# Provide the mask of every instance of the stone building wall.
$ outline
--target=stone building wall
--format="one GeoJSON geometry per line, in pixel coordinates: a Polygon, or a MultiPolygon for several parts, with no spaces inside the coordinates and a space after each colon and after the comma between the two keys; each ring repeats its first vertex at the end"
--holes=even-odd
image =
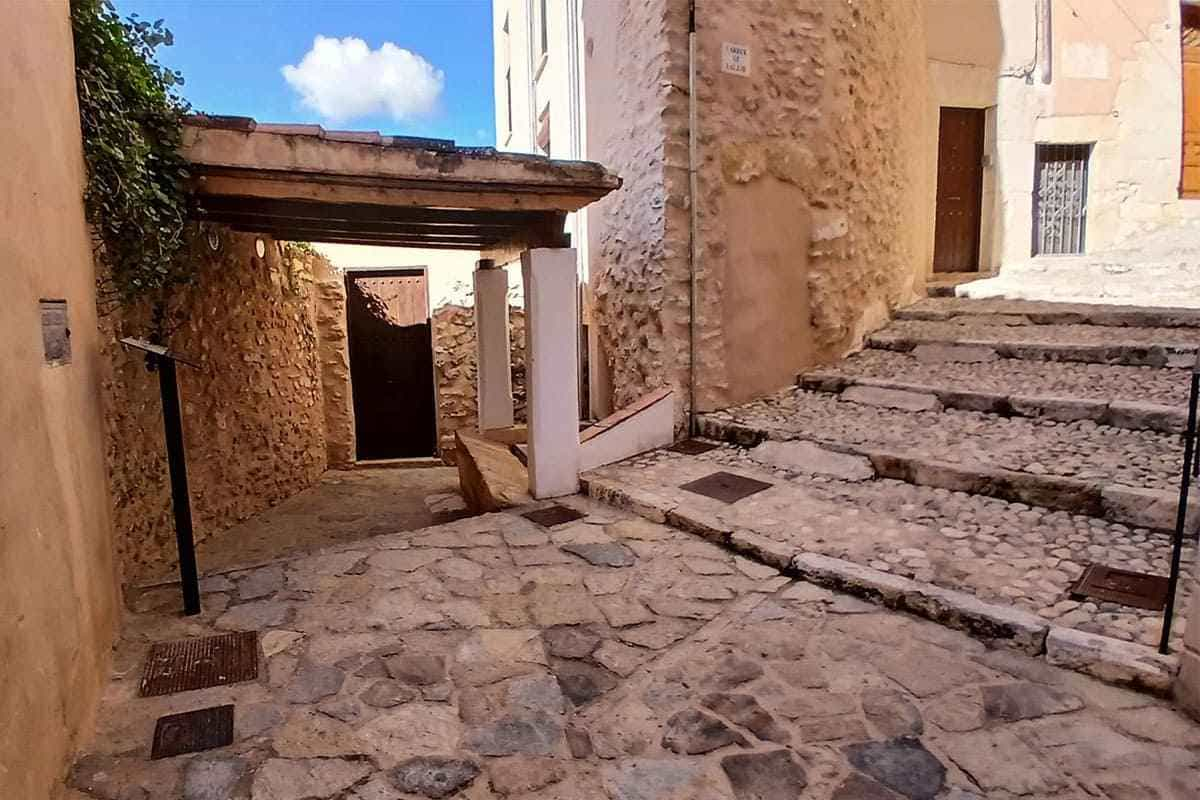
{"type": "MultiPolygon", "coordinates": [[[[887,319],[889,309],[914,298],[925,268],[928,220],[918,214],[927,178],[924,163],[926,68],[921,4],[915,0],[781,5],[770,0],[697,1],[698,211],[697,407],[708,411],[761,395],[790,383],[799,369],[842,355],[887,319]],[[730,75],[719,68],[725,41],[749,47],[752,66],[749,76],[730,75]]],[[[678,390],[680,427],[688,409],[689,360],[688,5],[684,0],[624,1],[584,5],[588,156],[618,171],[624,187],[588,209],[593,320],[611,381],[614,409],[665,383],[678,390]]]]}
{"type": "Polygon", "coordinates": [[[925,220],[917,212],[922,199],[925,75],[922,7],[919,2],[889,0],[781,5],[770,0],[746,0],[736,3],[701,0],[696,6],[698,39],[697,83],[699,130],[699,271],[702,295],[698,403],[701,410],[725,407],[790,384],[798,370],[842,355],[888,318],[890,308],[913,299],[924,268],[925,220]],[[745,45],[750,53],[749,75],[730,74],[722,70],[722,43],[745,45]]]}
{"type": "Polygon", "coordinates": [[[592,320],[599,342],[592,359],[605,359],[614,409],[626,406],[651,389],[669,385],[679,398],[677,426],[682,427],[686,418],[689,376],[689,249],[687,151],[687,0],[617,0],[584,4],[586,100],[587,108],[587,158],[603,163],[623,176],[623,188],[588,208],[590,291],[594,304],[592,320]]]}
{"type": "MultiPolygon", "coordinates": [[[[443,450],[453,447],[454,432],[459,429],[472,429],[478,426],[476,346],[474,308],[462,305],[449,304],[433,310],[434,361],[437,381],[439,442],[443,450]]],[[[511,305],[509,309],[512,377],[515,416],[518,423],[525,422],[525,310],[511,305]]]]}
{"type": "Polygon", "coordinates": [[[317,257],[313,261],[315,315],[318,340],[318,357],[323,397],[327,464],[332,468],[345,468],[351,466],[356,459],[355,426],[350,376],[348,324],[346,314],[346,296],[345,273],[336,269],[325,257],[317,257]]]}
{"type": "MultiPolygon", "coordinates": [[[[255,254],[255,237],[222,231],[219,252],[199,246],[197,279],[178,293],[168,309],[169,347],[198,361],[200,369],[180,366],[179,375],[189,478],[196,538],[198,542],[283,500],[315,482],[326,467],[324,410],[319,372],[312,266],[317,256],[292,249],[287,256],[276,242],[267,239],[264,259],[255,254]]],[[[146,371],[143,357],[115,343],[122,336],[146,336],[150,311],[140,308],[105,316],[100,322],[107,363],[103,385],[108,464],[117,550],[128,583],[169,574],[176,558],[157,376],[146,371]]]]}

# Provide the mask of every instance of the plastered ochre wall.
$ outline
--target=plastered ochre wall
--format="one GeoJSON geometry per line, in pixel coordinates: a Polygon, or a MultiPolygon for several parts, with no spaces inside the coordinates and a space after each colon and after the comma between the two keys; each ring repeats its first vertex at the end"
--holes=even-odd
{"type": "MultiPolygon", "coordinates": [[[[254,236],[220,230],[220,249],[214,253],[203,241],[193,248],[194,282],[174,292],[166,314],[169,346],[199,363],[199,368],[178,367],[189,483],[196,541],[204,540],[308,487],[318,479],[327,464],[325,433],[326,412],[321,381],[313,268],[320,255],[282,249],[274,240],[264,239],[264,257],[257,256],[254,236]]],[[[101,320],[108,361],[104,380],[107,442],[114,526],[127,584],[171,576],[176,554],[157,374],[147,373],[142,355],[116,344],[123,335],[144,338],[149,333],[149,308],[144,306],[116,310],[101,320]]]]}
{"type": "Polygon", "coordinates": [[[101,354],[96,324],[94,270],[82,203],[84,175],[67,1],[47,0],[8,8],[0,33],[0,102],[6,121],[0,128],[0,221],[0,283],[5,301],[0,316],[0,423],[5,438],[0,454],[0,705],[0,798],[52,798],[77,741],[91,726],[100,690],[107,673],[119,608],[106,485],[100,395],[101,354]],[[65,299],[69,304],[71,363],[53,367],[44,363],[38,300],[65,299]]]}

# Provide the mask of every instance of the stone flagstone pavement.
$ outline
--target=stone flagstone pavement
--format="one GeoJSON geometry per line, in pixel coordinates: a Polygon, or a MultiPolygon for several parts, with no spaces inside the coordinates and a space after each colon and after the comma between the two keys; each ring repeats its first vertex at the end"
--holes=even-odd
{"type": "Polygon", "coordinates": [[[586,518],[547,531],[514,513],[493,514],[417,531],[387,535],[205,581],[203,616],[179,618],[176,595],[164,589],[141,600],[153,610],[128,617],[94,740],[69,774],[68,797],[111,800],[393,800],[420,798],[555,800],[1005,800],[1193,800],[1200,795],[1200,727],[1153,697],[1115,688],[1007,650],[992,650],[962,634],[790,579],[699,538],[578,498],[568,499],[586,518]],[[258,681],[143,700],[135,695],[150,642],[243,629],[260,631],[263,669],[258,681]],[[148,748],[157,716],[224,703],[235,703],[235,743],[223,749],[151,761],[148,748]]]}

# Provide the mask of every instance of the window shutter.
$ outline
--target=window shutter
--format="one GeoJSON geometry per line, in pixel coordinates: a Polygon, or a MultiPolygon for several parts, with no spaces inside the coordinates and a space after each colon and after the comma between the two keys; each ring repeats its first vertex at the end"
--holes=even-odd
{"type": "Polygon", "coordinates": [[[1182,10],[1182,64],[1183,122],[1181,197],[1200,198],[1200,6],[1184,6],[1182,10]]]}

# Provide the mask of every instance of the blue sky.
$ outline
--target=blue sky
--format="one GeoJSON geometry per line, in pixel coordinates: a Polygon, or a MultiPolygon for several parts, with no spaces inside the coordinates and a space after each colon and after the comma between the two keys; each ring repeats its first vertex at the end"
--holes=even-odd
{"type": "Polygon", "coordinates": [[[495,136],[492,77],[491,4],[489,0],[114,0],[123,17],[135,13],[149,21],[162,17],[176,38],[174,46],[160,49],[159,61],[185,75],[184,95],[198,111],[249,116],[265,122],[318,122],[328,128],[378,130],[384,133],[451,138],[464,145],[494,145],[495,136]],[[325,37],[314,52],[314,38],[325,37]]]}

